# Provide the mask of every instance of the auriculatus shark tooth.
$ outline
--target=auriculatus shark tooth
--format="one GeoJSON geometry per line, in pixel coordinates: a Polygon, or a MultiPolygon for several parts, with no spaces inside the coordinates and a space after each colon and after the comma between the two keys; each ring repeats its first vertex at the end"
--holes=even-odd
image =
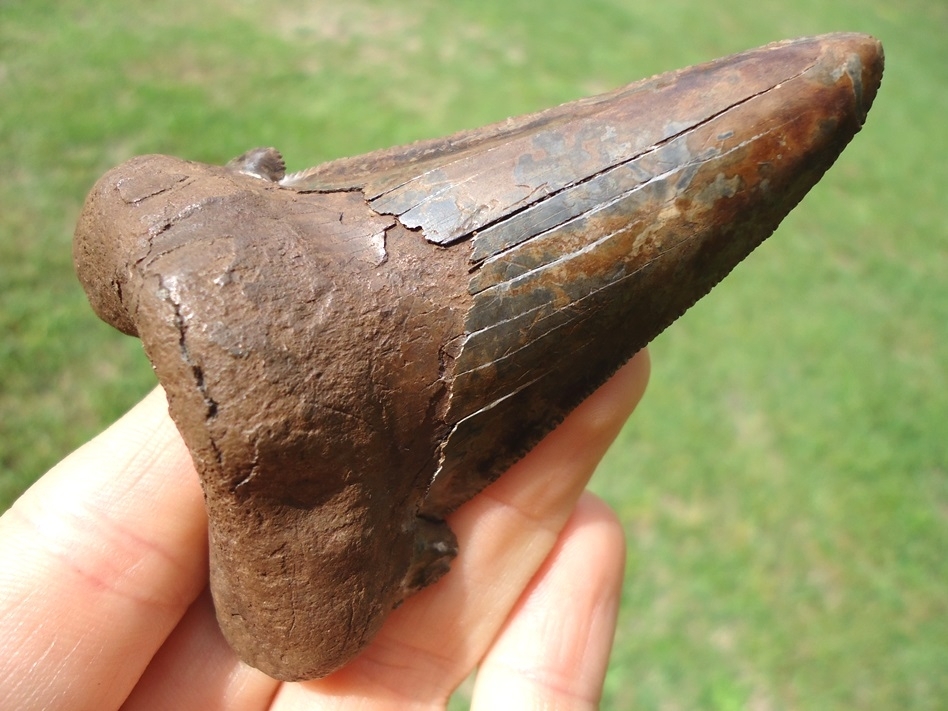
{"type": "Polygon", "coordinates": [[[287,176],[277,150],[256,148],[221,168],[163,156],[137,157],[107,173],[90,192],[75,234],[77,272],[97,313],[116,328],[141,338],[202,480],[209,514],[211,586],[221,628],[242,659],[276,678],[292,680],[325,676],[350,660],[377,632],[389,611],[408,595],[445,574],[458,546],[443,517],[499,476],[621,365],[706,293],[765,238],[825,172],[862,125],[881,80],[883,61],[880,43],[862,34],[837,34],[782,42],[635,83],[616,91],[456,135],[333,162],[287,176]]]}

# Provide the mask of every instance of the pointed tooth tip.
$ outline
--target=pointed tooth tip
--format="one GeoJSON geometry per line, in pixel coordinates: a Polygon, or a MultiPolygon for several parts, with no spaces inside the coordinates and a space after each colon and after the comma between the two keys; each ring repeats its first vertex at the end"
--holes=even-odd
{"type": "Polygon", "coordinates": [[[833,80],[837,80],[845,74],[849,75],[855,97],[855,105],[860,124],[864,122],[881,84],[884,67],[884,52],[881,42],[873,36],[859,33],[839,33],[825,36],[829,45],[826,58],[826,66],[833,80]]]}
{"type": "Polygon", "coordinates": [[[872,105],[877,92],[881,84],[884,68],[884,52],[881,42],[875,38],[867,35],[863,35],[857,46],[857,52],[861,60],[863,90],[861,104],[863,119],[868,112],[872,105]]]}

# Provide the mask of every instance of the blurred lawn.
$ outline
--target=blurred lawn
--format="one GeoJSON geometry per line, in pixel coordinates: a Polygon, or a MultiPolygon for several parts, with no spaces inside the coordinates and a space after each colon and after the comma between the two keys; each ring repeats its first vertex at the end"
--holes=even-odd
{"type": "Polygon", "coordinates": [[[622,611],[603,709],[944,709],[948,695],[948,230],[944,194],[948,184],[948,3],[864,0],[739,3],[528,0],[266,3],[261,0],[163,1],[2,0],[0,15],[0,511],[56,460],[118,416],[155,384],[138,344],[95,320],[71,272],[70,233],[85,193],[102,171],[137,153],[162,152],[218,163],[259,144],[282,148],[292,171],[335,157],[474,126],[616,86],[641,77],[787,37],[837,30],[867,31],[883,39],[888,57],[885,81],[865,128],[831,172],[771,240],[652,346],[654,370],[647,398],[596,477],[595,488],[617,508],[629,532],[629,557],[622,611]]]}

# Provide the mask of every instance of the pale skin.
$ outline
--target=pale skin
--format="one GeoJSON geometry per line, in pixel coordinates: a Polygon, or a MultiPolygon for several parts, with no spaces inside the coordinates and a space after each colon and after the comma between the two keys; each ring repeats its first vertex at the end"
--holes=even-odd
{"type": "Polygon", "coordinates": [[[622,527],[608,506],[584,490],[591,474],[644,392],[650,366],[644,350],[569,416],[555,431],[500,479],[449,517],[462,551],[446,577],[408,600],[390,616],[378,637],[349,665],[324,680],[280,684],[238,660],[220,635],[207,588],[206,522],[200,486],[188,453],[167,414],[165,397],[159,388],[104,433],[75,452],[41,478],[0,520],[0,708],[238,710],[326,709],[348,711],[443,709],[452,691],[475,669],[472,709],[597,709],[614,633],[625,555],[622,527]]]}

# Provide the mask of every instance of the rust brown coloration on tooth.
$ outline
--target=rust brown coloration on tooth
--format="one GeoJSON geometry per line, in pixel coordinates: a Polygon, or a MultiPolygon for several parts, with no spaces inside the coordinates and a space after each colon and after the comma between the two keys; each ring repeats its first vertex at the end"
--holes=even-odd
{"type": "Polygon", "coordinates": [[[138,157],[107,173],[92,189],[78,223],[74,246],[77,272],[97,313],[119,330],[139,336],[169,399],[170,410],[200,473],[209,515],[212,590],[222,631],[244,660],[278,679],[326,676],[365,647],[394,605],[445,573],[458,547],[443,518],[497,477],[628,359],[706,293],[767,236],[822,175],[860,128],[881,80],[883,60],[879,42],[865,35],[839,34],[784,42],[639,82],[617,91],[450,137],[336,161],[287,177],[278,151],[256,148],[221,168],[162,156],[138,157]]]}

